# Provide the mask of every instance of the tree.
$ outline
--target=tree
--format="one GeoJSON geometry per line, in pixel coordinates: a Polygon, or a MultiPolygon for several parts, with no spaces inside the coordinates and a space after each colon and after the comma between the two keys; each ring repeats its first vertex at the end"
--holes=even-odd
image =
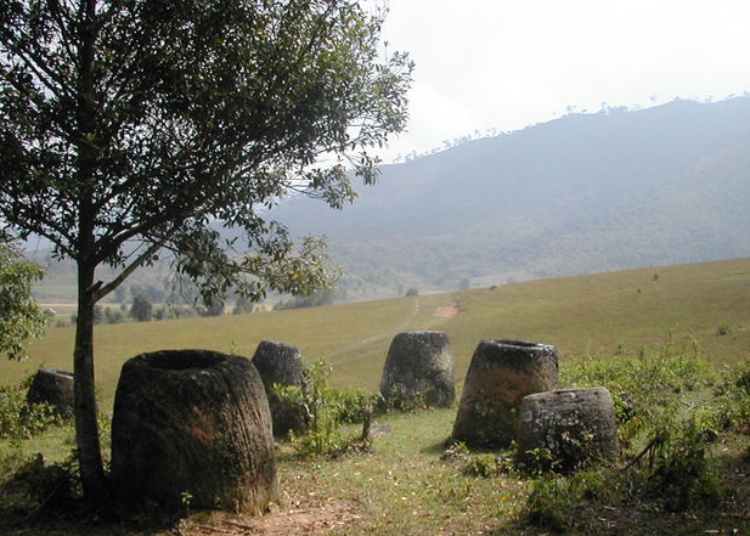
{"type": "Polygon", "coordinates": [[[258,299],[269,289],[302,295],[329,283],[322,241],[306,236],[297,247],[283,224],[273,220],[272,207],[288,193],[303,192],[339,209],[356,196],[347,167],[367,185],[377,178],[377,160],[369,151],[406,126],[406,98],[412,65],[406,54],[396,53],[381,59],[378,42],[385,12],[368,14],[354,0],[269,0],[261,1],[149,0],[5,0],[0,3],[0,179],[0,219],[22,236],[33,233],[49,239],[57,256],[71,258],[77,264],[78,316],[74,351],[76,438],[84,495],[92,499],[107,495],[97,427],[94,376],[93,307],[139,267],[152,262],[161,254],[171,258],[177,275],[193,280],[207,305],[233,288],[241,295],[258,299]],[[218,224],[241,230],[232,241],[223,239],[217,229],[218,224]],[[95,269],[103,264],[116,270],[110,280],[97,280],[95,269]]]}
{"type": "Polygon", "coordinates": [[[234,308],[233,309],[232,314],[235,315],[244,314],[253,312],[253,302],[247,299],[240,296],[238,297],[234,308]]]}
{"type": "Polygon", "coordinates": [[[133,303],[130,310],[130,316],[140,322],[151,321],[153,312],[153,305],[148,295],[142,292],[136,295],[133,300],[133,303]]]}
{"type": "Polygon", "coordinates": [[[213,300],[206,308],[201,310],[202,316],[209,317],[213,317],[222,316],[225,311],[225,304],[223,300],[213,300]]]}
{"type": "Polygon", "coordinates": [[[32,296],[32,283],[42,278],[44,272],[40,266],[25,260],[19,248],[10,242],[4,237],[0,237],[0,353],[6,353],[9,359],[22,361],[27,358],[26,345],[29,339],[41,336],[51,316],[49,312],[42,310],[32,296]]]}
{"type": "Polygon", "coordinates": [[[282,300],[275,304],[274,310],[280,310],[300,308],[317,307],[332,304],[335,298],[335,290],[332,288],[326,288],[304,295],[297,295],[288,300],[282,300]]]}

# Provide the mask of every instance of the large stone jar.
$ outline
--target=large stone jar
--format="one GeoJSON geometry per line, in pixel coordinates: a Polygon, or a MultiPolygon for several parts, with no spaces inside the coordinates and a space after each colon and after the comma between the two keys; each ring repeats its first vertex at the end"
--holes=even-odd
{"type": "Polygon", "coordinates": [[[129,360],[124,364],[116,393],[112,426],[112,475],[114,491],[123,502],[136,506],[154,502],[166,511],[177,511],[189,504],[191,508],[254,512],[261,511],[278,498],[275,456],[270,413],[262,381],[255,367],[247,358],[200,350],[181,350],[143,354],[129,360]]]}
{"type": "Polygon", "coordinates": [[[585,464],[596,461],[613,461],[619,456],[619,445],[613,400],[607,388],[600,388],[557,390],[527,396],[521,401],[518,423],[518,450],[520,461],[527,464],[537,463],[534,453],[541,449],[545,449],[552,455],[549,461],[556,470],[567,473],[585,464]]]}
{"type": "Polygon", "coordinates": [[[65,418],[72,418],[74,415],[74,376],[72,372],[65,371],[51,368],[40,368],[34,376],[27,393],[27,404],[31,405],[38,404],[48,404],[61,416],[65,418]]]}
{"type": "Polygon", "coordinates": [[[291,431],[296,432],[303,432],[306,427],[305,416],[299,406],[282,399],[275,391],[275,386],[295,387],[300,389],[304,388],[304,374],[305,370],[299,349],[291,345],[275,341],[263,340],[258,346],[252,360],[261,377],[269,403],[273,424],[273,432],[275,437],[283,437],[291,431]]]}
{"type": "Polygon", "coordinates": [[[381,381],[380,391],[386,401],[392,406],[400,409],[416,405],[432,407],[449,407],[455,400],[454,364],[448,337],[443,331],[416,331],[397,334],[393,339],[387,356],[381,381]]]}
{"type": "Polygon", "coordinates": [[[507,448],[515,438],[518,407],[523,397],[535,393],[556,389],[558,382],[558,362],[556,349],[550,345],[524,341],[500,339],[484,339],[474,352],[467,374],[452,434],[452,440],[463,442],[471,447],[494,448],[507,448]]]}

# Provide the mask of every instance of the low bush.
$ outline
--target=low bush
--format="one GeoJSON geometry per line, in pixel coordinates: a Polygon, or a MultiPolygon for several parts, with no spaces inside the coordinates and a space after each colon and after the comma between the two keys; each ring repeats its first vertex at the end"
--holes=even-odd
{"type": "Polygon", "coordinates": [[[353,450],[368,450],[370,446],[370,427],[375,409],[382,406],[382,397],[359,390],[342,390],[329,386],[330,367],[321,359],[305,370],[302,387],[274,385],[274,390],[281,401],[289,407],[290,411],[300,412],[306,421],[305,432],[299,435],[290,434],[291,441],[296,445],[301,456],[307,457],[325,454],[336,455],[353,450]],[[362,425],[362,432],[357,435],[346,435],[343,431],[344,424],[362,425]]]}
{"type": "Polygon", "coordinates": [[[528,521],[536,526],[562,532],[585,525],[586,517],[580,514],[593,501],[604,504],[617,500],[620,492],[620,483],[612,481],[607,472],[600,470],[589,470],[576,473],[567,478],[553,473],[548,474],[535,482],[527,502],[525,514],[528,521]]]}
{"type": "Polygon", "coordinates": [[[33,377],[29,377],[19,384],[13,385],[0,386],[0,439],[28,439],[52,426],[62,424],[63,420],[55,409],[48,404],[27,404],[25,397],[33,377]]]}
{"type": "Polygon", "coordinates": [[[601,466],[578,472],[567,478],[556,474],[554,462],[542,452],[538,453],[539,462],[533,475],[537,476],[526,507],[526,519],[533,524],[556,530],[583,528],[587,520],[580,512],[596,510],[594,503],[621,506],[636,504],[659,511],[676,512],[717,508],[724,494],[717,470],[718,465],[712,456],[712,449],[722,431],[750,430],[750,366],[747,362],[720,377],[700,355],[698,346],[685,337],[678,347],[673,342],[649,355],[644,352],[637,358],[590,359],[567,365],[563,370],[565,381],[581,386],[605,386],[615,393],[614,399],[620,424],[619,432],[623,454],[621,467],[601,466]]]}
{"type": "Polygon", "coordinates": [[[732,370],[725,371],[721,382],[716,386],[714,393],[717,409],[717,426],[725,430],[731,430],[750,434],[750,360],[746,360],[732,370]]]}
{"type": "Polygon", "coordinates": [[[17,445],[0,459],[0,488],[3,498],[0,502],[0,518],[6,524],[27,524],[32,517],[45,514],[66,515],[71,514],[74,509],[81,504],[82,490],[78,476],[77,460],[73,453],[66,461],[48,464],[41,453],[23,454],[22,449],[17,445]]]}
{"type": "Polygon", "coordinates": [[[717,438],[716,433],[704,422],[694,415],[684,421],[671,424],[661,429],[650,444],[647,463],[641,468],[636,478],[640,483],[640,492],[644,497],[660,502],[668,512],[681,512],[691,508],[715,507],[719,500],[720,493],[717,479],[709,458],[710,444],[717,438]]]}

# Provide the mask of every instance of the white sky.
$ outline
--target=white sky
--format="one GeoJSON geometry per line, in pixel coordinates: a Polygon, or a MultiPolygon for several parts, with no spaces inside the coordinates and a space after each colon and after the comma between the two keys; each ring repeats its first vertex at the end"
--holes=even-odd
{"type": "Polygon", "coordinates": [[[407,133],[393,139],[383,159],[387,162],[396,155],[442,147],[444,141],[479,132],[515,130],[567,114],[568,107],[596,113],[605,102],[608,106],[646,107],[680,98],[719,100],[750,91],[750,0],[389,0],[390,11],[382,33],[389,50],[408,51],[416,64],[410,100],[410,121],[407,133]]]}

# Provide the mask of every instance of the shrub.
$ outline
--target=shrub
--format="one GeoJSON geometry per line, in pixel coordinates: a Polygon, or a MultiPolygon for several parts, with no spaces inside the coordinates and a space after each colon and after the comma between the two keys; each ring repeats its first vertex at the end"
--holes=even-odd
{"type": "Polygon", "coordinates": [[[51,426],[62,424],[63,420],[54,408],[48,404],[36,404],[28,405],[25,397],[32,378],[31,376],[18,385],[0,386],[0,439],[28,439],[42,432],[51,426]]]}
{"type": "Polygon", "coordinates": [[[329,386],[330,368],[322,358],[305,370],[302,387],[274,385],[274,391],[282,402],[288,404],[291,409],[302,412],[306,420],[306,432],[297,437],[292,433],[290,439],[298,445],[299,454],[304,457],[308,457],[325,454],[336,455],[353,450],[368,450],[370,446],[370,427],[374,410],[378,400],[378,395],[372,395],[359,390],[342,391],[329,386]],[[342,432],[342,424],[362,424],[362,434],[347,438],[342,432]]]}
{"type": "Polygon", "coordinates": [[[135,295],[133,301],[129,314],[131,317],[140,322],[152,321],[153,311],[153,305],[148,295],[142,292],[135,295]]]}
{"type": "Polygon", "coordinates": [[[399,393],[393,392],[389,393],[388,400],[382,399],[380,406],[383,412],[397,411],[407,413],[411,413],[427,409],[429,406],[426,401],[424,393],[413,392],[407,393],[403,391],[399,393]]]}
{"type": "Polygon", "coordinates": [[[700,506],[715,507],[719,500],[718,481],[709,462],[709,446],[717,437],[715,432],[699,417],[694,415],[687,420],[675,423],[665,422],[645,451],[649,454],[645,467],[637,477],[641,482],[641,492],[644,497],[660,500],[668,511],[677,512],[700,506]]]}
{"type": "Polygon", "coordinates": [[[538,462],[530,474],[543,477],[536,481],[526,507],[526,518],[534,524],[555,530],[586,529],[586,512],[596,511],[590,508],[592,502],[619,503],[649,503],[659,510],[678,512],[690,509],[715,508],[721,500],[722,492],[710,450],[722,428],[747,426],[750,404],[750,364],[746,363],[723,375],[723,381],[717,382],[716,373],[700,356],[700,350],[693,337],[681,337],[647,355],[644,350],[638,358],[591,359],[569,365],[563,372],[567,381],[584,386],[605,386],[615,393],[614,399],[620,424],[619,432],[625,458],[631,461],[622,469],[605,466],[582,471],[566,479],[555,474],[554,467],[543,451],[537,453],[538,462]],[[714,398],[701,403],[683,404],[684,396],[696,389],[714,386],[714,398]],[[628,455],[627,448],[639,444],[639,452],[628,455]]]}
{"type": "Polygon", "coordinates": [[[733,370],[724,373],[723,381],[715,389],[714,394],[716,401],[717,419],[719,428],[741,431],[750,430],[750,359],[740,364],[733,370]]]}
{"type": "Polygon", "coordinates": [[[547,448],[542,447],[530,450],[524,453],[524,462],[517,464],[519,470],[528,475],[539,476],[543,476],[547,474],[555,474],[559,472],[560,467],[560,463],[553,452],[547,448]]]}
{"type": "Polygon", "coordinates": [[[23,515],[26,519],[36,512],[68,514],[83,496],[78,474],[77,457],[73,452],[64,462],[47,464],[39,452],[24,458],[18,450],[5,457],[2,461],[2,481],[4,492],[3,508],[7,508],[10,515],[23,515]]]}
{"type": "Polygon", "coordinates": [[[561,532],[576,528],[584,528],[588,521],[583,513],[589,503],[611,504],[620,500],[622,496],[623,484],[607,467],[578,472],[567,478],[554,474],[549,474],[535,481],[525,509],[526,517],[532,524],[561,532]]]}
{"type": "Polygon", "coordinates": [[[497,456],[493,454],[483,454],[470,456],[464,465],[462,473],[467,476],[486,478],[496,476],[504,471],[505,468],[497,456]]]}
{"type": "Polygon", "coordinates": [[[694,337],[685,335],[678,338],[671,334],[669,343],[663,345],[648,354],[644,348],[638,358],[619,358],[601,359],[595,358],[569,363],[561,370],[561,383],[581,387],[606,387],[613,393],[627,393],[628,400],[622,400],[620,403],[632,406],[630,417],[650,411],[650,408],[661,407],[668,403],[675,393],[694,390],[714,382],[714,373],[709,363],[702,359],[699,345],[694,337]]]}

